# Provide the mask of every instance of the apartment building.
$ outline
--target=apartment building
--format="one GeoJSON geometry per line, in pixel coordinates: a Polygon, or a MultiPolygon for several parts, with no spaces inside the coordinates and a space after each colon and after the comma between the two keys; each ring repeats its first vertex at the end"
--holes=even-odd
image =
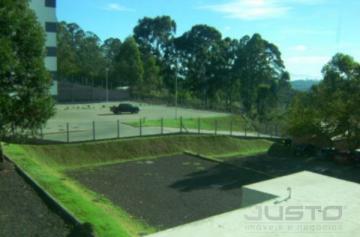
{"type": "Polygon", "coordinates": [[[37,16],[38,20],[44,28],[46,35],[46,52],[45,65],[48,71],[51,73],[53,80],[52,79],[51,93],[53,96],[57,96],[57,83],[56,79],[57,65],[57,42],[56,38],[57,30],[56,4],[56,0],[30,0],[29,5],[30,3],[30,8],[34,10],[37,16]]]}

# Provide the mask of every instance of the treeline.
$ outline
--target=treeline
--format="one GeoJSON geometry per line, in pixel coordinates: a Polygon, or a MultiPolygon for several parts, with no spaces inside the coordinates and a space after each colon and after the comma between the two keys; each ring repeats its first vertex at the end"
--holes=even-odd
{"type": "Polygon", "coordinates": [[[292,137],[300,139],[300,141],[317,145],[331,147],[335,146],[350,150],[358,149],[360,145],[360,64],[354,60],[351,56],[339,53],[334,56],[331,61],[324,66],[322,71],[324,76],[322,81],[317,85],[313,86],[309,92],[299,93],[295,98],[289,110],[288,123],[288,130],[292,137]]]}
{"type": "Polygon", "coordinates": [[[179,37],[175,37],[176,29],[176,22],[167,16],[151,18],[146,17],[140,20],[130,36],[122,42],[115,38],[106,39],[103,43],[94,33],[86,32],[77,25],[64,22],[59,25],[58,42],[58,68],[59,78],[83,84],[97,86],[105,86],[106,71],[108,70],[110,88],[129,87],[132,96],[137,99],[156,98],[163,98],[172,101],[176,90],[178,94],[179,103],[186,104],[194,103],[207,108],[222,108],[229,111],[240,110],[261,120],[268,119],[270,112],[283,107],[289,103],[292,92],[289,81],[290,77],[286,70],[279,50],[277,46],[265,40],[258,33],[251,36],[245,36],[240,39],[223,38],[220,32],[215,28],[205,25],[196,25],[179,37]]]}

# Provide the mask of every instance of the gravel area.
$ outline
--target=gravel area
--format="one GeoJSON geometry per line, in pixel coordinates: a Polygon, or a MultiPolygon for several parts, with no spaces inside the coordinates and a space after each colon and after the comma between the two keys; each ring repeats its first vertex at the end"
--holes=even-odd
{"type": "Polygon", "coordinates": [[[53,212],[49,208],[37,194],[24,180],[15,170],[12,164],[5,162],[5,170],[0,171],[0,237],[7,237],[58,237],[69,236],[72,227],[67,225],[62,218],[53,212]]]}
{"type": "Polygon", "coordinates": [[[182,155],[153,160],[135,161],[122,164],[99,167],[94,169],[87,169],[72,171],[69,175],[73,177],[91,189],[104,195],[132,215],[143,220],[161,230],[169,228],[233,210],[242,207],[242,186],[248,184],[268,179],[268,177],[246,169],[204,160],[189,156],[182,155]]]}

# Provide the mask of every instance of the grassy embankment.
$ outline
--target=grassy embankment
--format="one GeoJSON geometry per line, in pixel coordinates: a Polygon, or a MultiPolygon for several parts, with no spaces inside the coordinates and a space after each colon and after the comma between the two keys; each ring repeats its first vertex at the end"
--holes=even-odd
{"type": "Polygon", "coordinates": [[[74,169],[122,162],[139,159],[146,159],[179,154],[186,150],[195,153],[215,157],[223,157],[249,155],[267,151],[271,144],[268,140],[246,140],[223,136],[168,136],[164,137],[140,138],[112,141],[89,143],[62,145],[17,145],[13,144],[4,146],[6,155],[20,166],[46,190],[51,194],[80,220],[84,222],[91,222],[98,236],[136,236],[140,233],[153,233],[155,229],[142,222],[131,217],[119,207],[115,206],[107,199],[101,195],[89,190],[77,182],[66,176],[65,171],[69,169],[74,169]]]}
{"type": "MultiPolygon", "coordinates": [[[[245,120],[242,116],[236,115],[229,116],[219,117],[214,117],[200,118],[200,130],[209,130],[214,131],[216,125],[218,131],[230,131],[232,123],[232,131],[237,132],[241,132],[246,130],[249,131],[255,131],[252,125],[245,120]]],[[[198,129],[199,123],[199,118],[182,118],[183,126],[187,129],[198,129]]],[[[163,126],[169,128],[180,128],[180,118],[178,119],[163,119],[163,126]]],[[[147,127],[161,127],[161,119],[156,120],[142,120],[142,126],[147,127]]],[[[133,122],[126,122],[125,124],[135,127],[140,127],[140,121],[135,121],[133,122]]]]}

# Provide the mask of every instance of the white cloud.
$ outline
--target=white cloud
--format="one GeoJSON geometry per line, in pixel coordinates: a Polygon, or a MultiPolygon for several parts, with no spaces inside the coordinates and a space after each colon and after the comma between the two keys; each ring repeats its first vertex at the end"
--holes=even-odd
{"type": "Polygon", "coordinates": [[[226,17],[247,20],[251,20],[269,18],[278,17],[286,14],[289,9],[288,7],[281,6],[277,1],[271,0],[234,0],[227,3],[222,4],[208,5],[200,7],[201,9],[205,9],[225,14],[226,17]]]}
{"type": "Polygon", "coordinates": [[[321,69],[322,71],[323,66],[331,60],[331,56],[317,55],[307,55],[305,56],[295,56],[285,57],[284,60],[287,69],[291,74],[293,79],[303,79],[305,78],[318,79],[322,78],[321,69]]]}
{"type": "Polygon", "coordinates": [[[134,11],[134,9],[128,8],[117,3],[109,3],[104,9],[108,11],[115,11],[119,12],[128,11],[134,11]]]}
{"type": "Polygon", "coordinates": [[[311,55],[307,56],[295,56],[286,58],[286,62],[290,64],[304,65],[315,64],[325,65],[331,58],[332,57],[326,56],[320,56],[311,55]]]}
{"type": "Polygon", "coordinates": [[[332,36],[332,37],[336,35],[336,31],[334,30],[315,29],[292,29],[286,28],[282,30],[281,33],[285,35],[300,35],[298,34],[313,36],[332,36]]]}
{"type": "Polygon", "coordinates": [[[322,3],[325,0],[229,0],[231,1],[222,4],[204,5],[199,8],[201,9],[208,10],[224,14],[225,17],[246,20],[255,20],[262,19],[275,18],[280,17],[285,15],[292,9],[298,5],[313,5],[322,3]]]}
{"type": "Polygon", "coordinates": [[[225,32],[227,32],[231,30],[232,28],[229,26],[225,26],[224,29],[225,32]]]}
{"type": "Polygon", "coordinates": [[[303,52],[307,50],[307,46],[303,45],[294,45],[296,46],[292,47],[292,50],[299,52],[303,52]]]}

